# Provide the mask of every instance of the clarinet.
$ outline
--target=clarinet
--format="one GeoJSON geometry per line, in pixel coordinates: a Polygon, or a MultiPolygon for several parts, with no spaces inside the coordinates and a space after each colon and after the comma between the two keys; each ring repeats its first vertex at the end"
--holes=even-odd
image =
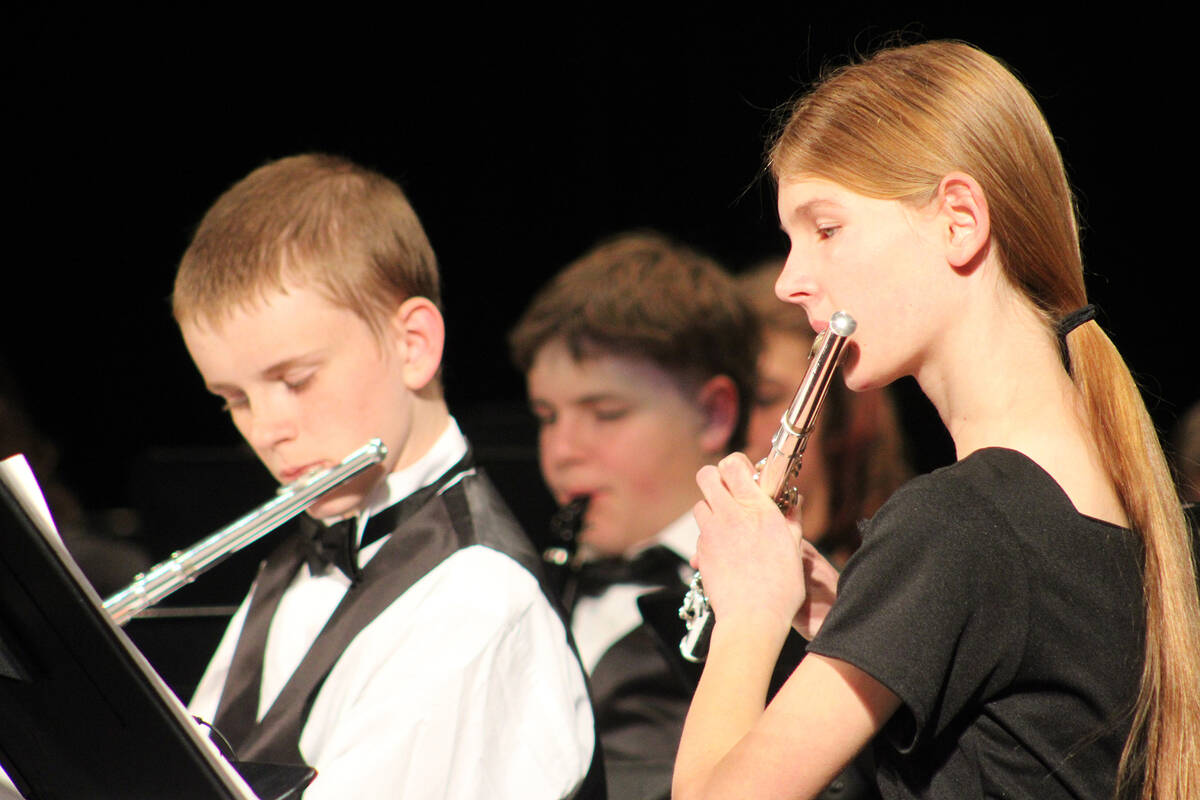
{"type": "MultiPolygon", "coordinates": [[[[788,409],[784,414],[768,455],[756,464],[755,481],[773,500],[786,517],[800,500],[795,482],[801,467],[803,455],[834,373],[844,354],[846,342],[856,329],[856,322],[847,312],[840,311],[833,314],[825,331],[817,337],[810,353],[807,371],[788,409]]],[[[678,614],[685,624],[686,632],[679,646],[681,654],[688,662],[701,663],[706,658],[713,625],[713,616],[703,588],[700,572],[695,572],[678,614]]]]}
{"type": "Polygon", "coordinates": [[[590,496],[580,496],[558,509],[551,519],[549,527],[550,543],[542,552],[542,556],[549,581],[565,607],[569,609],[574,605],[573,589],[568,597],[569,577],[572,570],[577,567],[576,556],[579,535],[584,525],[586,513],[590,500],[590,496]]]}

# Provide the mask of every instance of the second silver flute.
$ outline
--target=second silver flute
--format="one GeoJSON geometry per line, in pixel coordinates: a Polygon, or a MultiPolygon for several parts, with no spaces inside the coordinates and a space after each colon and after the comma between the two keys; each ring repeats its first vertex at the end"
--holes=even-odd
{"type": "MultiPolygon", "coordinates": [[[[834,373],[844,353],[846,342],[856,329],[856,322],[847,312],[841,311],[832,314],[827,329],[815,340],[806,373],[788,409],[784,414],[768,455],[757,464],[756,482],[770,496],[785,515],[789,514],[800,498],[795,483],[801,467],[803,455],[834,373]]],[[[686,632],[679,645],[682,656],[690,662],[699,663],[705,659],[714,620],[698,571],[694,576],[678,615],[685,623],[686,632]]]]}

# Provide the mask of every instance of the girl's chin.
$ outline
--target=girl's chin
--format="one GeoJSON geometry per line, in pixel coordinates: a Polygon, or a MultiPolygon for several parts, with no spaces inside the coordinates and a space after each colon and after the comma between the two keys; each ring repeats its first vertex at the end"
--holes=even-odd
{"type": "Polygon", "coordinates": [[[849,369],[849,365],[844,362],[840,369],[841,373],[841,377],[847,389],[851,391],[858,392],[864,391],[871,388],[867,382],[863,380],[860,372],[849,369]]]}
{"type": "Polygon", "coordinates": [[[839,369],[843,381],[848,390],[855,392],[862,392],[884,388],[898,377],[868,371],[860,361],[858,350],[850,350],[844,359],[839,369]]]}

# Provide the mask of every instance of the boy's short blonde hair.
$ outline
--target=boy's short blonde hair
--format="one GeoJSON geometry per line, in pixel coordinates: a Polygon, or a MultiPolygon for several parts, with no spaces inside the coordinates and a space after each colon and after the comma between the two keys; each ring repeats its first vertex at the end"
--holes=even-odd
{"type": "Polygon", "coordinates": [[[424,296],[440,307],[438,272],[434,253],[417,215],[398,185],[383,176],[336,156],[307,154],[280,159],[257,169],[226,191],[206,213],[179,265],[172,300],[173,312],[178,323],[218,323],[235,309],[254,305],[271,291],[293,286],[315,286],[332,302],[358,314],[378,335],[395,309],[408,297],[424,296]]]}

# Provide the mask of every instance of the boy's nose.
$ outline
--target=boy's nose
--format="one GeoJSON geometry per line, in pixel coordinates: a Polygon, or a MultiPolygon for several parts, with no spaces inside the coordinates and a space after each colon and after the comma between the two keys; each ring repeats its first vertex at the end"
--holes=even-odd
{"type": "Polygon", "coordinates": [[[544,430],[541,441],[541,446],[545,463],[550,466],[561,466],[570,464],[580,460],[585,450],[582,434],[578,424],[566,418],[558,420],[554,425],[544,430]]]}
{"type": "Polygon", "coordinates": [[[250,444],[256,451],[263,452],[295,438],[297,428],[294,415],[287,413],[282,409],[266,407],[254,412],[248,427],[243,433],[250,444]]]}

